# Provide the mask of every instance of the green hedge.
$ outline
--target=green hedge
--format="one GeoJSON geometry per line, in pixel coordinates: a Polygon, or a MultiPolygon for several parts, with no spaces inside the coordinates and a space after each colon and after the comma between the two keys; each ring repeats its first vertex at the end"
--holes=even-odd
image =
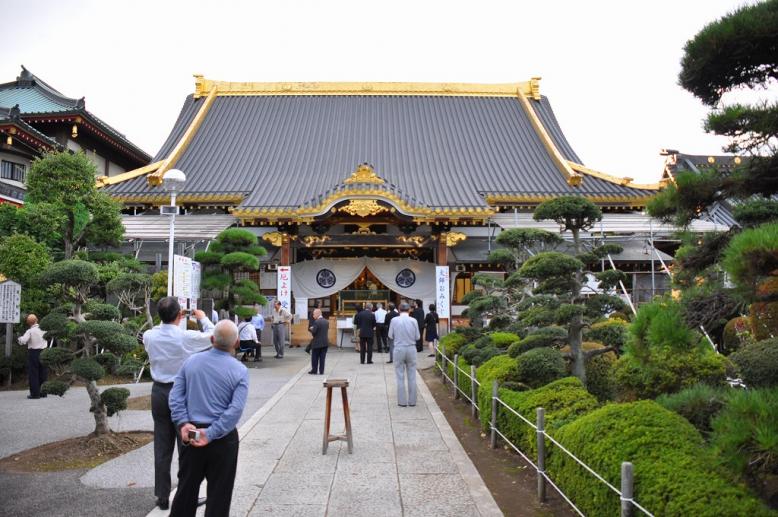
{"type": "Polygon", "coordinates": [[[772,387],[778,385],[778,338],[775,338],[748,344],[731,355],[730,359],[736,364],[746,385],[750,388],[772,387]]]}
{"type": "Polygon", "coordinates": [[[667,409],[679,414],[687,420],[704,436],[710,435],[711,429],[711,420],[719,413],[726,403],[729,388],[719,387],[713,387],[703,384],[699,384],[683,390],[677,393],[666,395],[662,395],[656,399],[656,402],[667,409]]]}
{"type": "MultiPolygon", "coordinates": [[[[553,430],[597,408],[599,403],[584,387],[578,378],[566,377],[534,390],[519,392],[508,389],[499,389],[499,396],[507,405],[532,422],[536,423],[536,408],[543,407],[545,411],[546,430],[554,437],[553,430]]],[[[534,459],[537,451],[535,430],[503,407],[498,408],[497,426],[504,435],[520,449],[534,459]]]]}
{"type": "Polygon", "coordinates": [[[439,347],[445,347],[445,352],[448,357],[453,359],[454,355],[458,353],[460,349],[467,344],[467,340],[464,335],[457,333],[450,333],[439,340],[439,347]]]}
{"type": "MultiPolygon", "coordinates": [[[[685,515],[698,517],[731,515],[766,516],[772,514],[742,486],[735,485],[718,471],[714,460],[697,430],[683,418],[650,400],[624,404],[611,404],[590,413],[560,428],[552,435],[579,458],[615,486],[620,487],[620,470],[622,461],[630,461],[634,464],[635,486],[634,499],[655,515],[685,515]]],[[[550,476],[586,515],[618,516],[620,505],[618,496],[558,449],[551,448],[547,464],[550,476]]]]}
{"type": "Polygon", "coordinates": [[[506,355],[499,355],[493,357],[477,368],[477,372],[476,377],[480,384],[478,395],[478,404],[482,427],[485,431],[489,430],[491,411],[492,384],[495,379],[499,383],[510,380],[515,380],[516,370],[516,360],[506,355]]]}
{"type": "Polygon", "coordinates": [[[517,380],[533,388],[538,388],[565,376],[566,372],[566,363],[560,351],[556,349],[544,347],[532,349],[519,355],[516,359],[517,367],[517,380]]]}
{"type": "MultiPolygon", "coordinates": [[[[458,358],[458,365],[460,370],[458,379],[458,386],[469,398],[471,394],[471,382],[469,377],[470,373],[470,365],[462,358],[458,358]]],[[[453,362],[447,362],[447,374],[450,379],[454,380],[454,367],[453,362]]]]}

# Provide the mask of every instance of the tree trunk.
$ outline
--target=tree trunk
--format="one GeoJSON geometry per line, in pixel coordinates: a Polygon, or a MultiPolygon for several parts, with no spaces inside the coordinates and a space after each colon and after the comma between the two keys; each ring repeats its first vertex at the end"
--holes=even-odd
{"type": "Polygon", "coordinates": [[[146,321],[148,325],[148,328],[153,328],[154,324],[150,309],[150,305],[151,301],[150,297],[150,293],[148,290],[144,298],[145,304],[145,311],[146,321]]]}
{"type": "MultiPolygon", "coordinates": [[[[573,373],[586,387],[585,355],[582,346],[582,337],[583,325],[582,316],[578,315],[571,320],[568,335],[569,343],[573,357],[572,368],[573,373]]],[[[580,296],[582,282],[582,271],[578,270],[575,274],[575,281],[572,292],[572,302],[577,303],[580,296]]],[[[576,256],[581,253],[580,242],[579,229],[573,227],[572,232],[576,256]]]]}
{"type": "Polygon", "coordinates": [[[111,430],[108,423],[108,419],[106,409],[101,400],[99,391],[95,381],[90,381],[86,383],[86,388],[90,398],[92,407],[91,409],[95,420],[95,429],[94,434],[98,436],[111,433],[111,430]]]}

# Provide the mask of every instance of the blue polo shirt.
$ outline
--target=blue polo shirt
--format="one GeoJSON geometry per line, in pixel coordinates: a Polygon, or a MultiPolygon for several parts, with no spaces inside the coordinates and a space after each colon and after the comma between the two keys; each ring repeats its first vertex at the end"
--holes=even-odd
{"type": "Polygon", "coordinates": [[[235,428],[245,407],[248,390],[248,369],[228,352],[214,348],[205,352],[195,354],[188,358],[176,376],[169,397],[169,404],[173,422],[179,427],[186,423],[210,424],[206,434],[210,442],[223,437],[235,428]]]}

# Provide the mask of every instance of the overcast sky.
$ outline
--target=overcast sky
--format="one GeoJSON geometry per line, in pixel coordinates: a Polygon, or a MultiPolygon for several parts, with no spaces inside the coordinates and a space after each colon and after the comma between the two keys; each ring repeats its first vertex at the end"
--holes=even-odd
{"type": "Polygon", "coordinates": [[[66,95],[86,98],[86,107],[153,155],[163,142],[175,120],[186,95],[194,91],[192,73],[201,73],[209,78],[236,81],[342,81],[517,82],[541,75],[541,93],[548,95],[566,135],[586,165],[619,176],[630,176],[642,181],[657,181],[662,170],[661,148],[672,148],[695,154],[719,154],[725,140],[704,133],[701,124],[707,108],[676,84],[683,44],[707,23],[742,5],[743,1],[709,0],[700,1],[656,0],[650,2],[612,1],[406,1],[200,1],[136,0],[130,1],[0,0],[3,24],[0,33],[0,82],[13,81],[23,65],[66,95]]]}

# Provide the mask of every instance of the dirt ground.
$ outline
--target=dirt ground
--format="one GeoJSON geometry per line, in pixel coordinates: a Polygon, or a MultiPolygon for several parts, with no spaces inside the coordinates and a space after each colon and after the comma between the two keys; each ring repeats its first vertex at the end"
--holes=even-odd
{"type": "Polygon", "coordinates": [[[153,433],[141,431],[131,431],[96,437],[92,435],[64,440],[47,444],[10,455],[0,460],[0,472],[19,473],[52,472],[73,469],[93,468],[109,460],[145,445],[153,440],[153,433]]]}
{"type": "Polygon", "coordinates": [[[444,386],[434,368],[419,371],[451,427],[492,494],[499,507],[506,516],[524,517],[551,516],[571,516],[575,514],[550,486],[546,489],[549,495],[546,503],[542,504],[537,502],[536,492],[537,488],[536,474],[534,468],[511,450],[502,448],[491,450],[488,446],[488,440],[481,436],[480,424],[471,417],[469,405],[453,399],[450,385],[444,386]]]}
{"type": "Polygon", "coordinates": [[[146,395],[144,396],[132,397],[127,399],[127,410],[132,410],[151,411],[151,395],[146,395]]]}

